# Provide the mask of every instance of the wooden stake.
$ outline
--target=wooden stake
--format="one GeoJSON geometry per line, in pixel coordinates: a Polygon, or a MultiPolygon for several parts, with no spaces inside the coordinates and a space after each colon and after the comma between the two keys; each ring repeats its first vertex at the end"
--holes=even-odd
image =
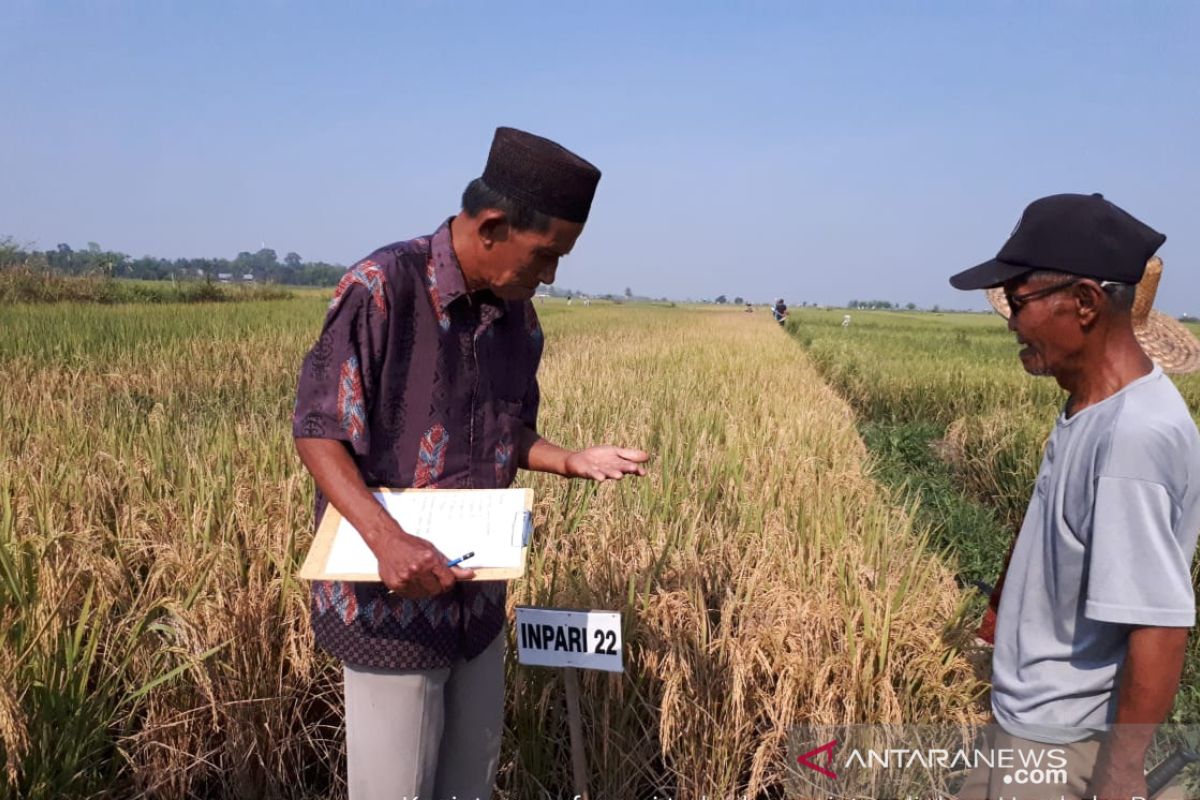
{"type": "Polygon", "coordinates": [[[568,667],[563,669],[563,675],[567,705],[573,778],[575,794],[583,800],[590,800],[587,784],[587,769],[582,727],[577,669],[568,667]]]}

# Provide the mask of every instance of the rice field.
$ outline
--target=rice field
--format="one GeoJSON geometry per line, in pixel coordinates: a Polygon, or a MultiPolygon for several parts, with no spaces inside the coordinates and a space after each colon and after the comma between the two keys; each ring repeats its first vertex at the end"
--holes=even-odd
{"type": "MultiPolygon", "coordinates": [[[[312,533],[312,486],[292,449],[289,420],[300,359],[320,328],[324,293],[298,293],[293,299],[225,304],[4,306],[0,326],[0,797],[333,798],[344,796],[339,669],[314,646],[308,626],[306,587],[294,577],[312,533]]],[[[523,476],[537,491],[537,532],[527,576],[513,588],[511,603],[618,609],[625,615],[626,674],[585,673],[581,684],[592,793],[596,798],[782,796],[787,731],[797,723],[979,721],[984,689],[967,649],[971,624],[950,558],[937,553],[893,491],[877,482],[857,427],[871,381],[903,385],[870,365],[889,356],[856,350],[861,376],[835,374],[825,345],[790,338],[762,313],[637,305],[570,307],[552,302],[539,306],[548,342],[542,370],[542,433],[570,447],[605,441],[641,446],[654,453],[651,478],[605,485],[523,476]]],[[[517,666],[510,652],[506,728],[498,796],[529,799],[571,795],[565,714],[555,671],[517,666]]]]}
{"type": "MultiPolygon", "coordinates": [[[[1052,379],[1029,377],[1020,366],[1015,341],[1002,318],[993,314],[943,314],[884,312],[853,312],[851,326],[842,328],[842,311],[803,310],[790,316],[788,327],[827,382],[855,408],[864,436],[884,450],[909,450],[902,458],[917,477],[932,461],[952,474],[955,487],[990,513],[995,525],[981,530],[947,516],[935,521],[932,537],[945,552],[953,569],[971,577],[993,582],[1023,517],[1041,458],[1041,452],[1066,396],[1052,379]]],[[[1187,665],[1171,719],[1176,723],[1200,723],[1200,643],[1192,636],[1187,665]]],[[[1200,420],[1200,374],[1172,376],[1194,417],[1200,420]]],[[[1200,587],[1200,574],[1194,567],[1194,581],[1200,587]]]]}

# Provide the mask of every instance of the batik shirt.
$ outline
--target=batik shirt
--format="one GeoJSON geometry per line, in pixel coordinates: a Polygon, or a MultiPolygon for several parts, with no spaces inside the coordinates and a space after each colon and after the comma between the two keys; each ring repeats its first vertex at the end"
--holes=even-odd
{"type": "MultiPolygon", "coordinates": [[[[517,468],[516,448],[522,428],[535,429],[539,402],[536,374],[543,347],[542,332],[531,301],[503,301],[487,290],[468,293],[446,222],[431,236],[385,246],[350,268],[335,289],[319,339],[303,361],[293,422],[293,436],[344,441],[368,487],[484,489],[510,487],[517,468]]],[[[502,630],[505,614],[504,582],[462,582],[447,594],[414,601],[389,595],[382,583],[319,581],[312,583],[312,623],[318,645],[348,664],[384,669],[436,669],[480,654],[502,630]]],[[[326,501],[318,490],[316,516],[319,523],[326,501]]]]}

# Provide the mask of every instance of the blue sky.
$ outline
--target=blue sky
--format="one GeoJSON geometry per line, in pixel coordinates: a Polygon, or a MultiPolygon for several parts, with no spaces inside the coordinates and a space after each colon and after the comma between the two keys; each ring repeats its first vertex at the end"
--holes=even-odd
{"type": "Polygon", "coordinates": [[[559,271],[559,285],[586,291],[706,298],[721,294],[841,304],[854,297],[983,309],[982,299],[949,289],[948,274],[993,256],[1030,200],[1049,193],[1099,191],[1168,236],[1160,308],[1200,314],[1200,4],[1179,2],[943,3],[540,3],[168,2],[3,0],[0,9],[0,232],[45,247],[91,241],[136,255],[228,256],[265,245],[311,259],[350,263],[381,244],[429,232],[456,208],[463,185],[480,173],[495,126],[512,125],[552,137],[596,163],[604,173],[588,228],[559,271]]]}

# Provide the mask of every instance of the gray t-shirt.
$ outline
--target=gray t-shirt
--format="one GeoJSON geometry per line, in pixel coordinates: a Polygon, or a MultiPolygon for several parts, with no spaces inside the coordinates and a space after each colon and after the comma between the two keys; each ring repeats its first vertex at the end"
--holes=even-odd
{"type": "Polygon", "coordinates": [[[1067,418],[1061,415],[1049,440],[1007,574],[998,612],[993,660],[992,708],[999,724],[1012,735],[1044,742],[1063,743],[1083,739],[1115,718],[1119,670],[1126,654],[1130,626],[1192,627],[1196,618],[1190,567],[1200,528],[1200,434],[1174,384],[1157,368],[1110,397],[1067,418]]]}

